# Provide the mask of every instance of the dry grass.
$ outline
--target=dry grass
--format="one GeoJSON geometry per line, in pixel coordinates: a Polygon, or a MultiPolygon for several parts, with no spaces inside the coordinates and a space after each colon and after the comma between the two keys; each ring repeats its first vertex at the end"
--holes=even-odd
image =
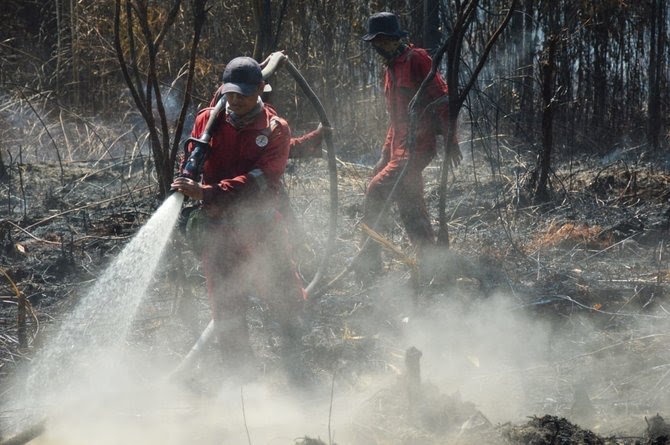
{"type": "Polygon", "coordinates": [[[585,248],[602,249],[609,247],[613,244],[612,235],[604,233],[603,229],[600,225],[591,226],[585,223],[563,223],[563,224],[552,222],[545,230],[540,232],[535,235],[533,240],[527,246],[527,251],[531,252],[541,249],[549,249],[554,248],[571,249],[577,246],[581,246],[585,248]]]}

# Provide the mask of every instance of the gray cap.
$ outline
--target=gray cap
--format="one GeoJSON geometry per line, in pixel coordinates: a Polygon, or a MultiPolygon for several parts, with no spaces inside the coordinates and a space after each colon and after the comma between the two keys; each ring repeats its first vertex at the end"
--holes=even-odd
{"type": "Polygon", "coordinates": [[[223,86],[222,93],[227,93],[232,92],[241,94],[245,96],[250,96],[257,92],[258,88],[263,81],[263,77],[261,67],[257,61],[250,57],[237,57],[230,61],[226,66],[223,73],[223,86]]]}

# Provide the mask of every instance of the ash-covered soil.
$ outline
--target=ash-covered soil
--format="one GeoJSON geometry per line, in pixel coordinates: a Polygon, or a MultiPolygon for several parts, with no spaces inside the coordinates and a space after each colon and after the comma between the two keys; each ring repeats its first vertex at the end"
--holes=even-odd
{"type": "MultiPolygon", "coordinates": [[[[477,153],[475,161],[467,157],[449,181],[447,205],[452,246],[433,277],[414,289],[406,260],[413,255],[400,226],[392,222],[386,236],[397,252],[386,250],[384,275],[366,286],[355,282],[353,274],[346,274],[307,302],[307,327],[300,343],[305,385],[321,393],[327,407],[314,427],[320,438],[296,424],[292,436],[280,443],[403,444],[663,444],[670,435],[663,419],[670,411],[670,393],[668,225],[668,163],[651,154],[627,151],[589,159],[572,160],[555,166],[550,203],[533,203],[526,187],[531,169],[517,152],[491,160],[477,153]]],[[[10,398],[23,371],[66,313],[160,205],[148,159],[68,163],[60,165],[13,165],[2,184],[0,346],[1,393],[10,398]],[[24,331],[17,324],[19,295],[28,301],[24,331]]],[[[134,321],[128,345],[149,355],[160,349],[161,359],[179,363],[205,327],[209,314],[199,263],[181,234],[176,234],[151,290],[134,321]]],[[[327,246],[329,201],[326,160],[293,161],[285,178],[300,225],[292,228],[299,270],[306,283],[310,281],[327,246]]],[[[324,284],[344,270],[357,251],[358,227],[369,166],[339,161],[338,233],[324,284]]],[[[277,362],[273,329],[261,304],[253,305],[249,318],[257,354],[267,377],[277,362]]],[[[437,215],[439,160],[426,170],[426,189],[432,215],[437,215]]],[[[0,412],[1,436],[11,435],[15,412],[0,412]]],[[[202,377],[201,393],[226,379],[202,377]]]]}

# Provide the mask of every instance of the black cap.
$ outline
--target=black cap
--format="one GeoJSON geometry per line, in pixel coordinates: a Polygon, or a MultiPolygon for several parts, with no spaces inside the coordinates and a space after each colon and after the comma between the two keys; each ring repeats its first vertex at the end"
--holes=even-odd
{"type": "Polygon", "coordinates": [[[261,67],[257,61],[250,57],[237,57],[230,61],[226,66],[223,75],[223,86],[222,93],[234,92],[246,96],[250,96],[257,92],[259,86],[263,81],[263,77],[261,67]]]}
{"type": "Polygon", "coordinates": [[[368,22],[368,33],[361,38],[365,41],[372,41],[376,36],[382,35],[397,38],[401,38],[408,35],[407,31],[401,30],[397,16],[395,14],[388,12],[378,12],[369,17],[368,22]]]}

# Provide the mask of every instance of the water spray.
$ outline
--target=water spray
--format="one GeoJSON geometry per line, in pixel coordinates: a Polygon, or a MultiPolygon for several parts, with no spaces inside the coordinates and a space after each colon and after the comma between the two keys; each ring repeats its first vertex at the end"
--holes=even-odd
{"type": "Polygon", "coordinates": [[[184,197],[182,194],[171,194],[124,247],[81,299],[75,308],[67,313],[54,334],[48,337],[48,342],[33,359],[28,374],[23,376],[24,392],[16,399],[17,411],[23,412],[23,418],[18,422],[21,429],[17,435],[0,442],[0,445],[17,445],[25,443],[42,434],[45,430],[46,420],[58,406],[63,395],[71,396],[83,388],[86,395],[105,388],[110,376],[115,376],[119,368],[119,352],[123,348],[135,316],[159,266],[163,251],[171,238],[184,197]],[[95,375],[91,374],[92,369],[101,373],[95,375]]]}

